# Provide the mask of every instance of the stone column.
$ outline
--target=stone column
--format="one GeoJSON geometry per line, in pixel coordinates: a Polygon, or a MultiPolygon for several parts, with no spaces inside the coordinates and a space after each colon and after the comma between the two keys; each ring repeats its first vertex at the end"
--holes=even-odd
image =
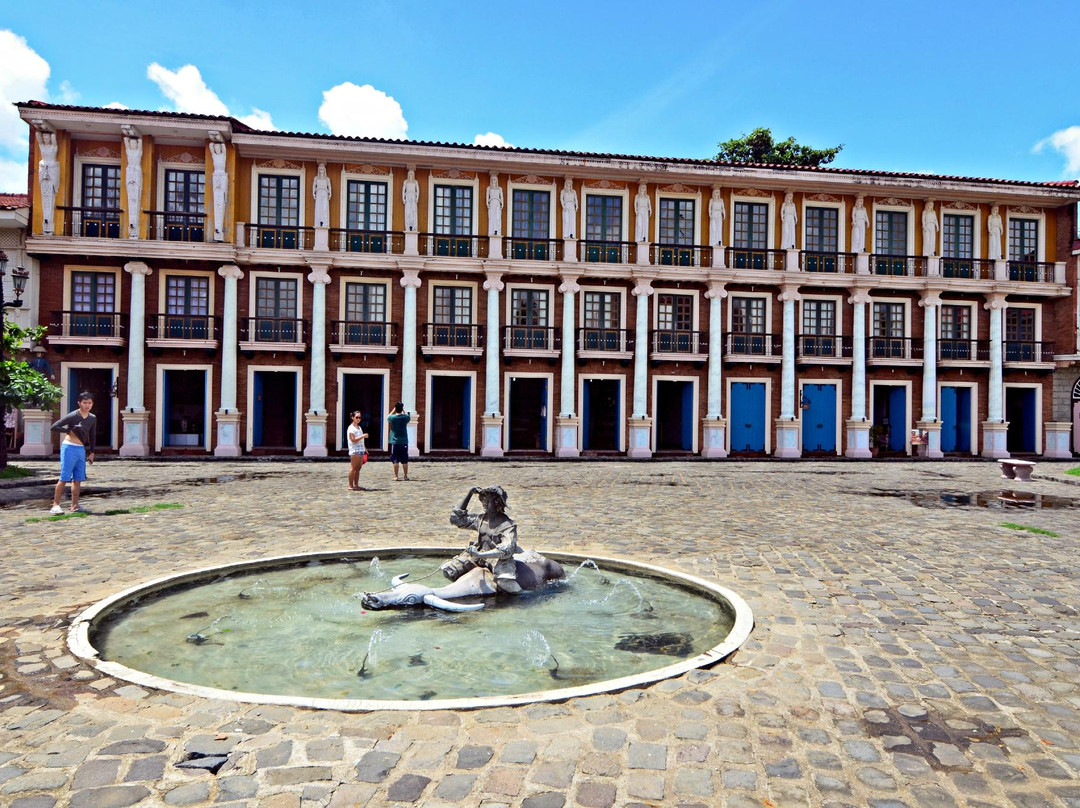
{"type": "Polygon", "coordinates": [[[801,423],[796,416],[796,376],[795,372],[796,320],[795,303],[801,299],[797,285],[784,285],[778,298],[783,304],[783,323],[781,377],[781,413],[775,422],[776,432],[776,444],[774,456],[784,458],[801,456],[801,423]]]}
{"type": "Polygon", "coordinates": [[[651,284],[652,276],[637,276],[632,295],[637,298],[636,309],[633,396],[633,408],[629,424],[629,433],[630,443],[628,450],[628,457],[652,457],[651,436],[652,419],[648,415],[648,361],[649,345],[648,341],[649,311],[648,300],[653,291],[651,284]]]}
{"type": "Polygon", "coordinates": [[[221,357],[221,388],[219,409],[215,414],[217,429],[217,444],[214,451],[215,456],[236,457],[241,455],[240,440],[240,426],[241,412],[237,409],[236,390],[238,340],[237,331],[238,307],[238,281],[244,274],[237,266],[229,264],[219,268],[218,273],[224,280],[224,310],[222,324],[221,357]]]}
{"type": "Polygon", "coordinates": [[[983,439],[982,456],[997,458],[1005,458],[1010,456],[1007,450],[1007,434],[1008,422],[1004,421],[1002,370],[1003,358],[1003,329],[1004,311],[1007,306],[1006,295],[1002,293],[992,293],[987,296],[987,302],[983,305],[990,313],[990,360],[987,419],[983,424],[983,439]]]}
{"type": "MultiPolygon", "coordinates": [[[[922,412],[921,419],[916,423],[916,427],[927,434],[926,456],[930,458],[942,458],[943,453],[940,447],[941,425],[936,412],[937,382],[937,314],[941,301],[938,290],[927,290],[922,295],[919,305],[924,308],[923,347],[922,412]]],[[[938,261],[937,257],[931,257],[929,261],[938,261]]]]}
{"type": "Polygon", "coordinates": [[[148,426],[149,414],[144,408],[145,300],[145,280],[152,270],[143,262],[134,261],[126,263],[123,269],[131,275],[131,299],[129,305],[129,316],[126,408],[121,411],[123,430],[123,439],[119,454],[123,456],[149,456],[148,426]]]}
{"type": "Polygon", "coordinates": [[[724,282],[710,281],[705,296],[709,301],[708,369],[707,374],[707,412],[703,422],[703,438],[702,457],[720,458],[728,456],[726,448],[726,421],[723,417],[722,356],[723,335],[722,330],[722,311],[723,301],[728,295],[724,282]]]}
{"type": "Polygon", "coordinates": [[[867,418],[866,397],[867,388],[866,379],[866,329],[867,317],[866,308],[871,299],[868,290],[864,288],[855,288],[847,301],[853,305],[853,334],[852,338],[853,350],[851,409],[850,417],[846,423],[847,448],[844,456],[854,458],[870,458],[869,435],[871,424],[867,418]]]}
{"type": "Polygon", "coordinates": [[[329,265],[316,264],[311,266],[311,271],[307,277],[312,286],[312,328],[310,337],[311,357],[309,388],[309,409],[305,414],[305,440],[304,457],[328,457],[326,424],[328,419],[325,390],[326,362],[326,287],[330,282],[329,265]]]}
{"type": "Polygon", "coordinates": [[[504,288],[500,272],[487,272],[483,287],[487,292],[487,335],[485,351],[485,402],[484,413],[481,419],[482,431],[482,457],[501,457],[505,454],[502,443],[504,419],[500,412],[500,398],[499,365],[501,340],[500,319],[500,293],[504,288]]]}
{"type": "Polygon", "coordinates": [[[562,282],[558,288],[563,297],[561,349],[560,402],[559,414],[556,420],[556,457],[578,457],[580,453],[578,446],[578,439],[580,420],[576,415],[575,401],[576,395],[575,356],[576,352],[575,333],[576,316],[575,295],[580,288],[577,282],[579,274],[562,273],[562,282]]]}
{"type": "Polygon", "coordinates": [[[422,282],[417,269],[403,269],[403,276],[399,282],[404,289],[404,307],[402,327],[402,378],[401,399],[405,409],[412,417],[407,427],[409,434],[409,457],[419,457],[417,438],[420,415],[416,410],[417,302],[417,290],[422,282]]]}

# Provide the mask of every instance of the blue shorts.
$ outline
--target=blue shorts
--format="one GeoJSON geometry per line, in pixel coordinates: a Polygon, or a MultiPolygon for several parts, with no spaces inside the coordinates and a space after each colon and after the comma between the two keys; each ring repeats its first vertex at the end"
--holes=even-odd
{"type": "Polygon", "coordinates": [[[398,463],[407,464],[409,461],[408,448],[407,444],[390,444],[390,459],[392,463],[398,463]]]}
{"type": "Polygon", "coordinates": [[[60,482],[86,481],[86,452],[83,446],[62,441],[60,449],[60,482]]]}

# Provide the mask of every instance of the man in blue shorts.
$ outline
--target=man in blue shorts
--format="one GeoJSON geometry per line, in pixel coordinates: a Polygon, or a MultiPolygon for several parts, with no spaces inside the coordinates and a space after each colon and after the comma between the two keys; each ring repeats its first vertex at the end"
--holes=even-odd
{"type": "Polygon", "coordinates": [[[93,395],[89,392],[81,392],[77,399],[78,408],[54,423],[50,429],[64,434],[60,449],[60,477],[54,491],[51,513],[58,514],[63,512],[60,504],[67,482],[72,484],[70,513],[78,512],[81,484],[86,478],[86,463],[93,464],[96,445],[96,416],[90,412],[93,404],[93,395]]]}
{"type": "Polygon", "coordinates": [[[407,425],[410,420],[410,415],[404,412],[404,406],[402,402],[397,402],[388,417],[390,458],[393,465],[395,480],[399,480],[399,463],[402,467],[404,472],[404,480],[408,481],[408,438],[407,425]]]}

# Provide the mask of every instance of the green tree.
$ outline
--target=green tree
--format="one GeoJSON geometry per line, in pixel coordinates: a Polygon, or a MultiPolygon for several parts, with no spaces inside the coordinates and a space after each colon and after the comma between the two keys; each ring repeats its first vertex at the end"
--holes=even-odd
{"type": "MultiPolygon", "coordinates": [[[[5,319],[0,337],[0,415],[6,415],[13,408],[25,408],[48,409],[62,397],[62,389],[48,381],[45,376],[29,366],[27,362],[15,359],[15,355],[25,340],[38,341],[44,336],[45,327],[25,329],[5,319]]],[[[0,471],[7,467],[7,440],[0,440],[0,471]]]]}
{"type": "Polygon", "coordinates": [[[803,166],[816,167],[830,163],[843,148],[843,144],[833,148],[817,149],[797,143],[793,137],[781,142],[776,142],[769,128],[758,127],[748,135],[744,133],[741,137],[728,140],[717,144],[720,150],[714,159],[724,162],[803,166]]]}

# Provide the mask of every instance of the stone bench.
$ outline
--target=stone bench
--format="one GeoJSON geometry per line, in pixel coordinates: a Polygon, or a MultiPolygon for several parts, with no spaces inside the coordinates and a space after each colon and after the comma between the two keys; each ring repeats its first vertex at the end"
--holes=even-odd
{"type": "Polygon", "coordinates": [[[1027,482],[1032,480],[1032,473],[1036,464],[1031,461],[1002,458],[997,461],[1000,465],[1003,479],[1015,479],[1021,481],[1027,482]]]}

